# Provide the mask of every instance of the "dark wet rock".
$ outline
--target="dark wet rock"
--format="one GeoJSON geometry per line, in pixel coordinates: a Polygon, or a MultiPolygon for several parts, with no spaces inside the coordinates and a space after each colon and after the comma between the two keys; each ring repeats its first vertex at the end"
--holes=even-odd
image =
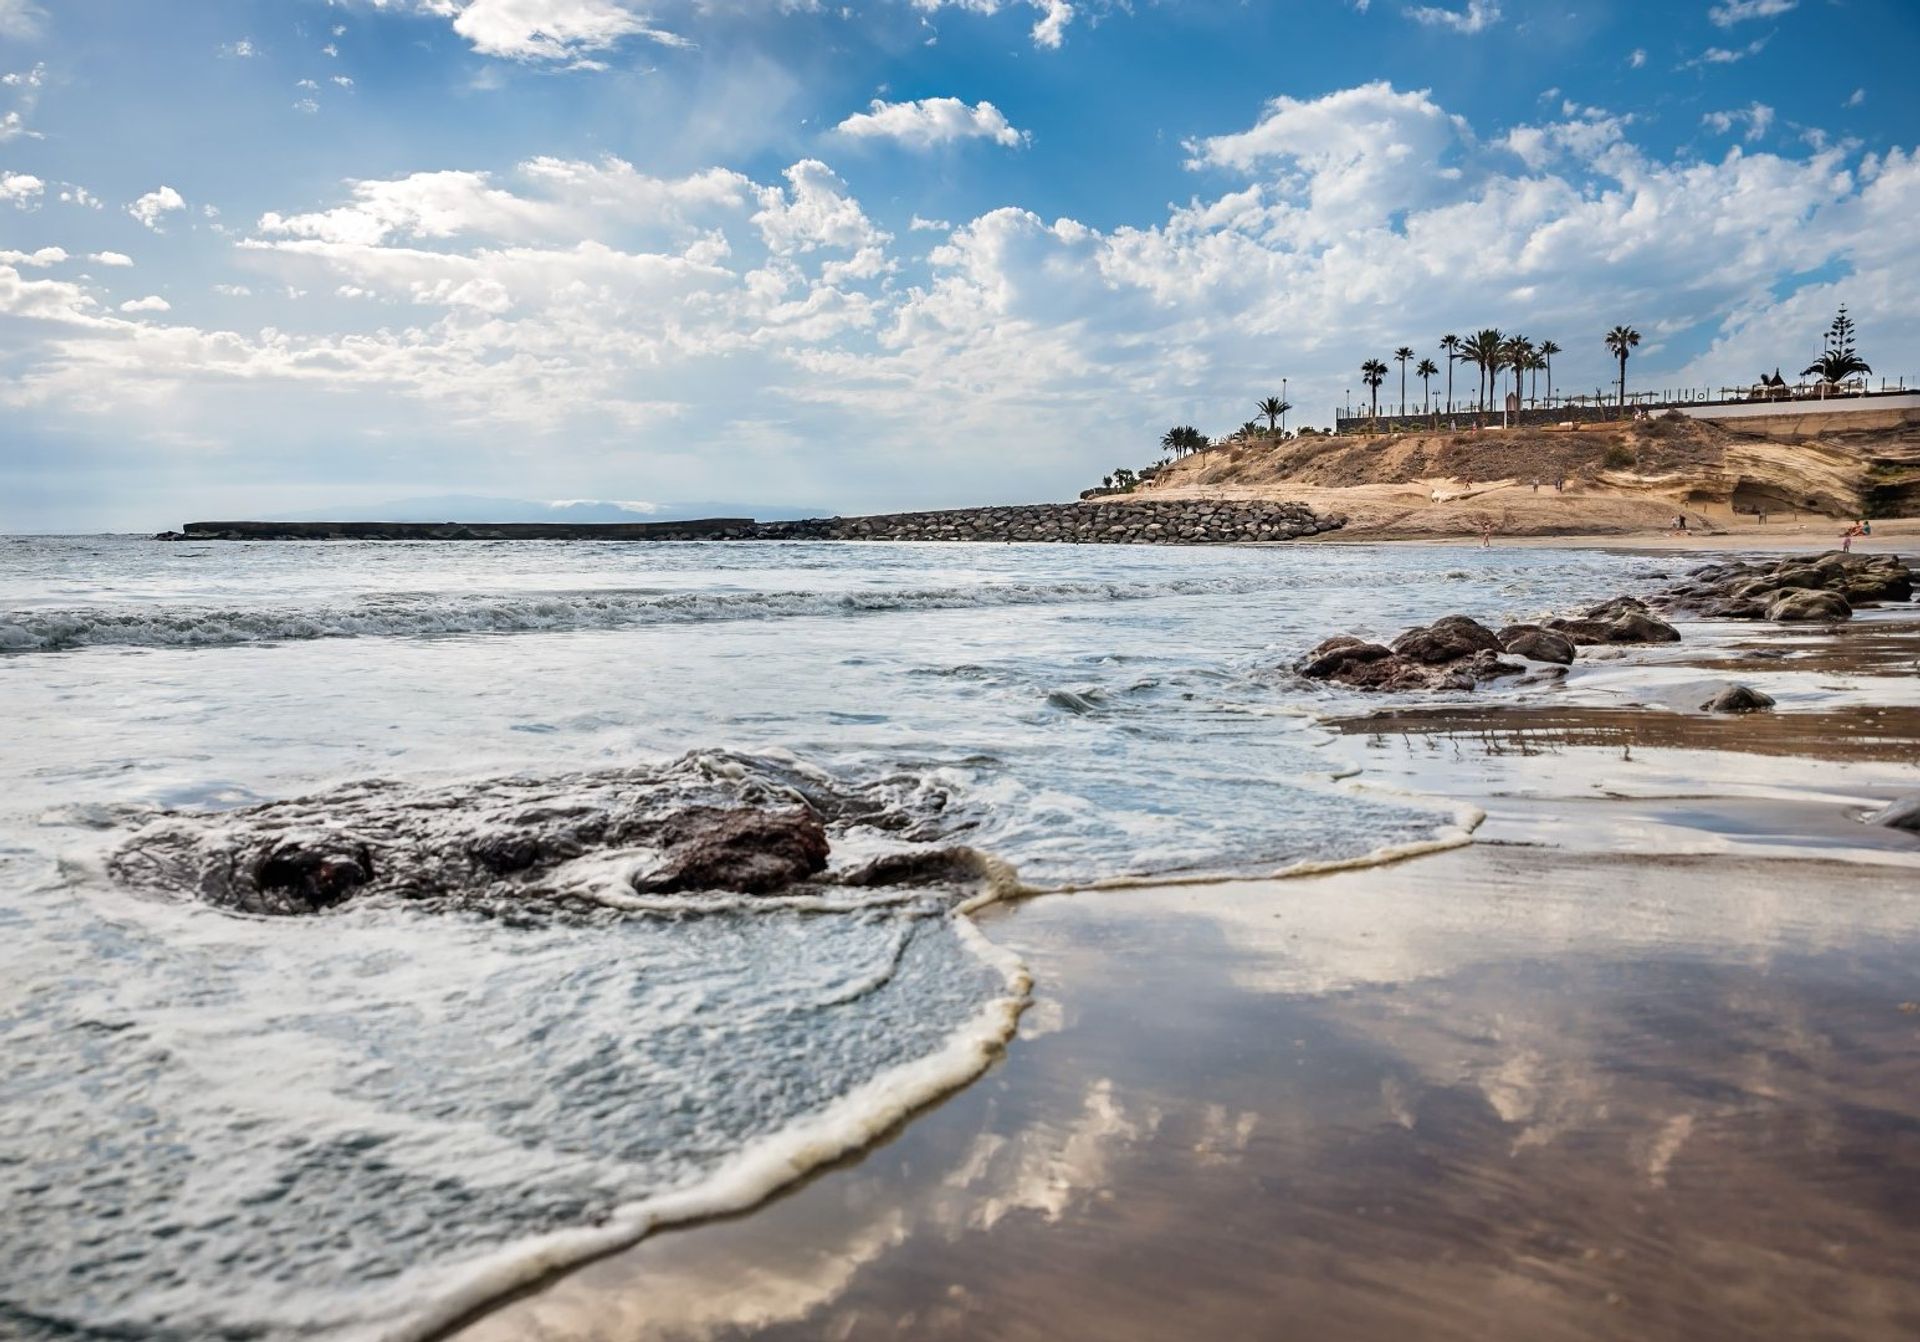
{"type": "Polygon", "coordinates": [[[1461,615],[1451,615],[1436,621],[1432,625],[1407,630],[1392,642],[1392,651],[1403,658],[1427,665],[1451,663],[1481,652],[1500,652],[1503,646],[1497,634],[1471,618],[1461,615]]]}
{"type": "Polygon", "coordinates": [[[657,843],[667,850],[661,867],[633,880],[635,889],[654,893],[715,890],[754,894],[774,893],[825,870],[830,848],[821,819],[808,807],[772,810],[697,807],[675,813],[659,829],[657,843]]]}
{"type": "Polygon", "coordinates": [[[1875,825],[1899,829],[1920,836],[1920,792],[1896,800],[1868,817],[1868,822],[1875,825]]]}
{"type": "Polygon", "coordinates": [[[905,884],[942,884],[994,878],[997,874],[995,861],[975,849],[964,847],[944,847],[887,854],[833,877],[836,884],[854,887],[893,886],[905,884]]]}
{"type": "Polygon", "coordinates": [[[1577,646],[1591,646],[1609,642],[1610,622],[1577,618],[1555,617],[1546,622],[1548,628],[1564,635],[1577,646]]]}
{"type": "Polygon", "coordinates": [[[1311,679],[1334,679],[1349,674],[1353,668],[1395,656],[1390,648],[1350,636],[1336,636],[1325,641],[1312,649],[1297,667],[1301,674],[1311,679]]]}
{"type": "Polygon", "coordinates": [[[1843,596],[1831,591],[1798,589],[1783,592],[1768,605],[1764,618],[1774,622],[1829,622],[1850,619],[1852,608],[1843,596]]]}
{"type": "Polygon", "coordinates": [[[1701,706],[1703,711],[1727,714],[1741,714],[1772,709],[1776,701],[1771,697],[1744,685],[1732,685],[1722,690],[1701,706]]]}
{"type": "Polygon", "coordinates": [[[1649,612],[1651,608],[1644,600],[1630,596],[1619,596],[1581,611],[1581,615],[1585,619],[1610,622],[1629,614],[1649,612]]]}
{"type": "MultiPolygon", "coordinates": [[[[519,920],[566,908],[598,915],[609,907],[602,895],[722,892],[762,895],[825,882],[831,832],[855,826],[912,840],[938,833],[942,800],[923,778],[883,778],[855,788],[778,758],[700,753],[663,766],[538,778],[489,779],[432,789],[379,781],[352,784],[313,796],[220,812],[170,812],[153,815],[108,858],[109,872],[126,887],[165,898],[196,898],[223,908],[254,914],[299,915],[372,900],[461,909],[519,920]]],[[[868,877],[876,884],[915,876],[905,867],[868,877]]]]}
{"type": "Polygon", "coordinates": [[[1682,641],[1679,632],[1664,621],[1639,611],[1626,611],[1610,622],[1606,641],[1618,644],[1672,643],[1682,641]]]}
{"type": "Polygon", "coordinates": [[[1565,633],[1529,624],[1504,627],[1498,636],[1503,649],[1510,654],[1532,660],[1570,666],[1576,655],[1576,645],[1565,633]]]}

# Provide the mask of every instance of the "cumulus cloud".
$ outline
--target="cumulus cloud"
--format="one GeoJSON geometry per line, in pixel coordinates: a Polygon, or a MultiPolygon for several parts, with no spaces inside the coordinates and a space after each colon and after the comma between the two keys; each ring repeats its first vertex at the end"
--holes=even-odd
{"type": "MultiPolygon", "coordinates": [[[[1067,27],[1078,13],[1070,0],[1017,0],[1040,13],[1030,32],[1029,37],[1037,47],[1052,50],[1062,47],[1067,27]]],[[[914,8],[931,13],[951,8],[986,16],[996,15],[1016,0],[912,0],[914,8]]]]}
{"type": "Polygon", "coordinates": [[[250,59],[259,54],[257,48],[250,38],[243,38],[234,42],[221,45],[218,49],[218,54],[224,58],[233,59],[250,59]]]}
{"type": "Polygon", "coordinates": [[[62,263],[68,259],[68,253],[62,248],[55,246],[47,246],[30,253],[14,250],[0,250],[0,265],[5,265],[43,268],[62,263]]]}
{"type": "Polygon", "coordinates": [[[89,259],[98,264],[111,267],[131,267],[134,263],[130,256],[116,251],[101,251],[90,255],[89,259]]]}
{"type": "Polygon", "coordinates": [[[992,102],[982,101],[970,107],[962,100],[950,97],[937,97],[892,103],[879,99],[873,100],[867,112],[850,115],[835,128],[840,134],[859,139],[891,139],[910,147],[922,149],[969,139],[987,139],[1004,146],[1017,147],[1028,142],[1029,134],[1014,128],[992,102]]]}
{"type": "Polygon", "coordinates": [[[1435,6],[1409,7],[1406,12],[1409,18],[1426,26],[1444,28],[1467,35],[1477,34],[1497,24],[1503,18],[1499,6],[1489,0],[1470,0],[1464,11],[1435,6]]]}
{"type": "Polygon", "coordinates": [[[1710,47],[1698,57],[1685,63],[1683,68],[1705,65],[1722,65],[1733,64],[1758,54],[1767,46],[1770,37],[1761,37],[1751,41],[1743,47],[1730,48],[1710,47]]]}
{"type": "Polygon", "coordinates": [[[1648,56],[1645,48],[1636,48],[1630,55],[1628,61],[1630,68],[1637,69],[1643,68],[1647,62],[1648,56]]]}
{"type": "Polygon", "coordinates": [[[1712,23],[1720,27],[1727,28],[1748,20],[1775,17],[1796,9],[1800,0],[1725,0],[1709,9],[1709,17],[1712,23]]]}
{"type": "Polygon", "coordinates": [[[128,213],[149,229],[160,232],[166,214],[186,209],[186,203],[180,193],[170,186],[162,185],[155,190],[144,194],[127,206],[128,213]]]}
{"type": "Polygon", "coordinates": [[[149,312],[162,313],[171,311],[171,305],[163,298],[157,295],[149,295],[144,297],[123,302],[119,308],[120,312],[133,314],[149,312]]]}
{"type": "Polygon", "coordinates": [[[1745,139],[1750,142],[1763,138],[1772,127],[1776,115],[1774,107],[1755,101],[1748,108],[1709,112],[1702,116],[1702,125],[1717,134],[1728,134],[1737,127],[1745,127],[1745,139]]]}
{"type": "Polygon", "coordinates": [[[451,18],[453,30],[468,41],[476,52],[505,59],[534,62],[575,61],[613,47],[629,38],[640,38],[672,46],[688,45],[681,37],[653,26],[642,14],[623,0],[414,0],[419,11],[451,18]]]}
{"type": "Polygon", "coordinates": [[[30,174],[0,171],[0,204],[9,204],[22,209],[32,208],[38,205],[44,190],[44,181],[30,174]]]}

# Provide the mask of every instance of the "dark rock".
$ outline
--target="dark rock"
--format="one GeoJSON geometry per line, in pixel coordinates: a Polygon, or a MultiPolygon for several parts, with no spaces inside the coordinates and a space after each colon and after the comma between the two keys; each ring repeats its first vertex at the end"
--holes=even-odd
{"type": "Polygon", "coordinates": [[[1301,674],[1312,679],[1332,679],[1341,677],[1351,668],[1394,656],[1390,648],[1349,636],[1336,636],[1325,641],[1309,652],[1296,667],[1301,674]]]}
{"type": "Polygon", "coordinates": [[[1503,629],[1499,635],[1503,649],[1510,654],[1538,661],[1567,665],[1575,661],[1576,645],[1565,633],[1532,625],[1517,625],[1503,629]]]}
{"type": "Polygon", "coordinates": [[[1582,612],[1582,617],[1590,620],[1613,621],[1631,613],[1646,613],[1650,611],[1649,605],[1643,600],[1630,596],[1618,596],[1608,601],[1591,607],[1582,612]]]}
{"type": "Polygon", "coordinates": [[[1851,617],[1852,610],[1845,598],[1834,592],[1798,589],[1783,592],[1768,605],[1764,618],[1774,622],[1824,622],[1845,620],[1851,617]]]}
{"type": "Polygon", "coordinates": [[[1772,697],[1743,685],[1731,685],[1700,706],[1704,712],[1740,714],[1770,709],[1776,705],[1772,697]]]}
{"type": "Polygon", "coordinates": [[[830,847],[821,820],[810,808],[798,807],[778,811],[700,807],[677,812],[660,828],[658,842],[668,850],[660,868],[634,881],[635,888],[647,892],[670,893],[693,890],[721,890],[752,894],[770,894],[825,870],[830,847]]]}
{"type": "Polygon", "coordinates": [[[374,878],[374,865],[370,847],[348,836],[305,835],[275,840],[253,854],[243,896],[232,905],[246,912],[269,914],[307,913],[341,904],[374,878]]]}
{"type": "Polygon", "coordinates": [[[1391,651],[1410,660],[1429,665],[1450,663],[1480,652],[1497,652],[1502,650],[1501,640],[1493,631],[1466,616],[1455,615],[1444,617],[1428,626],[1408,630],[1394,640],[1391,651]]]}
{"type": "Polygon", "coordinates": [[[1920,836],[1920,792],[1896,800],[1867,818],[1868,822],[1875,825],[1899,829],[1920,836]]]}
{"type": "Polygon", "coordinates": [[[1607,631],[1606,642],[1620,644],[1672,643],[1681,641],[1681,634],[1670,625],[1645,613],[1628,610],[1612,620],[1607,631]]]}
{"type": "Polygon", "coordinates": [[[1547,621],[1547,628],[1563,634],[1578,646],[1590,646],[1609,642],[1610,622],[1598,620],[1582,619],[1554,618],[1547,621]]]}

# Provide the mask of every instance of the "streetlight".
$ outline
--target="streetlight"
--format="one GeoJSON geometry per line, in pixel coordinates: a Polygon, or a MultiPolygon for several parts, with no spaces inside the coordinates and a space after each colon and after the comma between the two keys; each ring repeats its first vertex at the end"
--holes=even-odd
{"type": "Polygon", "coordinates": [[[1285,420],[1287,405],[1287,378],[1283,376],[1283,386],[1281,424],[1281,435],[1284,440],[1286,431],[1285,420]]]}

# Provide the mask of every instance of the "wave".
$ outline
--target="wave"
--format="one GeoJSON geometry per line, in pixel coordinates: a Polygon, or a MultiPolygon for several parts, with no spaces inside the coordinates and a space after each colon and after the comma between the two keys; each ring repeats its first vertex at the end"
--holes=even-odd
{"type": "Polygon", "coordinates": [[[1178,596],[1243,594],[1271,584],[1266,579],[1248,578],[1135,582],[1101,581],[1015,583],[851,591],[682,592],[642,589],[480,595],[385,595],[345,605],[224,607],[208,606],[114,606],[16,610],[0,617],[0,654],[110,646],[175,648],[214,647],[338,638],[434,636],[621,629],[654,625],[810,617],[843,617],[884,612],[1135,601],[1178,596]]]}

